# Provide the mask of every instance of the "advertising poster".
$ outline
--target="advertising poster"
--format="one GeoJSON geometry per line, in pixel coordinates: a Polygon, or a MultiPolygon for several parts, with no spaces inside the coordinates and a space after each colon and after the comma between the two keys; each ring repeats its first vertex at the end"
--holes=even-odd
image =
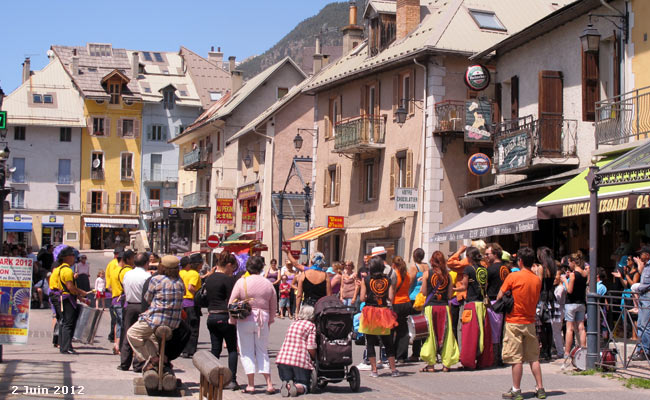
{"type": "Polygon", "coordinates": [[[492,118],[492,105],[489,101],[479,100],[471,100],[466,102],[465,111],[466,109],[466,125],[464,128],[465,136],[464,140],[467,142],[491,142],[492,138],[490,131],[490,125],[492,118]]]}
{"type": "Polygon", "coordinates": [[[499,140],[496,146],[498,157],[498,162],[496,166],[499,172],[512,171],[522,168],[524,168],[528,165],[530,156],[530,140],[527,132],[521,130],[521,132],[499,140]]]}
{"type": "Polygon", "coordinates": [[[233,208],[234,204],[234,199],[216,199],[216,224],[233,224],[234,222],[233,208]]]}
{"type": "Polygon", "coordinates": [[[26,344],[28,337],[28,322],[30,307],[30,299],[33,261],[27,258],[7,257],[0,257],[0,344],[26,344]]]}

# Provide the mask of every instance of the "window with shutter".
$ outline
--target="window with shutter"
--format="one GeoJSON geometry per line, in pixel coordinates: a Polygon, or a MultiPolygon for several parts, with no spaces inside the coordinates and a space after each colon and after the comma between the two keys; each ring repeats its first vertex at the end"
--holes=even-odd
{"type": "Polygon", "coordinates": [[[335,181],[334,200],[334,204],[340,204],[340,198],[341,176],[341,171],[340,164],[339,166],[337,163],[335,173],[334,171],[335,177],[335,181]]]}
{"type": "Polygon", "coordinates": [[[390,161],[391,165],[390,166],[390,170],[389,195],[391,199],[394,198],[395,194],[395,190],[397,182],[396,180],[397,162],[397,158],[396,156],[392,156],[390,161]]]}
{"type": "Polygon", "coordinates": [[[411,188],[415,187],[414,186],[413,177],[413,152],[409,149],[406,154],[406,172],[405,177],[406,183],[406,187],[411,188]]]}
{"type": "Polygon", "coordinates": [[[141,125],[141,121],[138,119],[134,119],[133,122],[133,136],[134,138],[138,138],[140,135],[141,125]]]}
{"type": "Polygon", "coordinates": [[[128,120],[118,119],[117,122],[116,131],[117,129],[117,137],[121,137],[125,136],[124,127],[125,124],[124,123],[128,120]]]}
{"type": "Polygon", "coordinates": [[[104,136],[109,137],[111,132],[110,131],[110,118],[106,117],[104,118],[102,118],[104,127],[104,136]]]}
{"type": "Polygon", "coordinates": [[[549,71],[543,70],[539,72],[539,94],[538,104],[539,128],[541,151],[548,156],[561,155],[562,151],[562,129],[563,107],[563,76],[561,71],[549,71]]]}
{"type": "Polygon", "coordinates": [[[513,76],[511,79],[511,119],[517,119],[519,116],[519,81],[518,76],[513,76]]]}
{"type": "Polygon", "coordinates": [[[502,104],[502,87],[501,83],[495,83],[495,101],[493,107],[493,118],[492,122],[496,124],[501,121],[502,104]]]}
{"type": "Polygon", "coordinates": [[[94,119],[90,116],[86,118],[87,122],[87,126],[86,127],[89,135],[94,135],[93,126],[94,119]]]}
{"type": "Polygon", "coordinates": [[[595,103],[600,100],[599,77],[599,53],[586,52],[582,51],[582,117],[583,121],[595,121],[595,103]]]}
{"type": "Polygon", "coordinates": [[[412,69],[411,69],[409,78],[408,82],[409,90],[408,97],[406,98],[413,101],[409,101],[409,115],[412,115],[411,116],[415,114],[415,91],[416,73],[416,69],[414,68],[412,69]]]}
{"type": "Polygon", "coordinates": [[[326,206],[330,204],[330,192],[331,180],[329,167],[324,170],[323,179],[323,202],[324,206],[326,206]]]}

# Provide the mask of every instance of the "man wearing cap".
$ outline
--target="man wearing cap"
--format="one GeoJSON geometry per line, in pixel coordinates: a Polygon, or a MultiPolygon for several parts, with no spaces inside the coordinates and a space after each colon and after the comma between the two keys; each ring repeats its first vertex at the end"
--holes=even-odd
{"type": "Polygon", "coordinates": [[[83,297],[87,295],[85,291],[77,288],[74,281],[74,274],[71,265],[74,264],[76,258],[73,247],[65,247],[58,255],[58,260],[62,263],[54,270],[57,270],[56,275],[59,281],[60,295],[61,318],[59,338],[60,340],[60,352],[64,354],[77,354],[72,347],[72,338],[78,316],[78,310],[77,297],[83,297]]]}
{"type": "Polygon", "coordinates": [[[136,372],[142,369],[142,364],[144,360],[133,360],[133,353],[131,347],[126,339],[126,333],[131,326],[138,320],[141,310],[141,308],[144,282],[152,276],[149,272],[149,256],[145,253],[139,253],[135,256],[134,263],[134,268],[124,274],[123,285],[125,298],[127,305],[124,311],[120,353],[120,365],[117,366],[119,370],[127,371],[133,362],[133,368],[136,372]]]}
{"type": "Polygon", "coordinates": [[[640,308],[639,309],[637,325],[637,333],[641,345],[639,351],[635,354],[633,359],[638,360],[650,360],[650,266],[650,247],[643,247],[640,251],[640,257],[634,259],[641,274],[639,285],[631,289],[639,293],[640,308]]]}
{"type": "Polygon", "coordinates": [[[132,250],[127,250],[122,255],[118,267],[113,269],[111,277],[111,285],[113,298],[111,303],[114,308],[116,318],[115,333],[116,342],[114,346],[114,354],[118,354],[123,342],[122,330],[125,304],[126,300],[124,295],[123,284],[124,275],[129,271],[132,270],[135,254],[132,250]]]}
{"type": "Polygon", "coordinates": [[[181,322],[182,301],[185,293],[185,286],[179,277],[178,258],[174,256],[164,256],[161,261],[159,269],[160,274],[151,278],[147,289],[141,301],[150,303],[149,308],[141,314],[139,320],[128,330],[127,335],[128,340],[131,345],[136,356],[143,360],[148,361],[143,369],[144,371],[158,368],[159,355],[158,342],[155,336],[155,329],[160,326],[169,326],[172,330],[177,328],[181,322]]]}
{"type": "Polygon", "coordinates": [[[121,260],[122,249],[118,248],[114,248],[114,258],[108,263],[105,271],[106,291],[106,298],[109,302],[109,312],[111,320],[110,329],[108,336],[108,341],[113,342],[115,338],[115,333],[116,319],[115,310],[112,304],[112,298],[111,278],[114,269],[119,268],[119,263],[121,260]],[[108,293],[111,293],[111,297],[108,297],[108,293]]]}
{"type": "Polygon", "coordinates": [[[181,355],[184,358],[191,358],[196,351],[198,342],[200,323],[200,308],[195,307],[194,300],[194,296],[201,286],[201,279],[198,270],[203,264],[203,257],[198,252],[190,256],[187,264],[185,264],[179,274],[186,288],[186,292],[183,298],[183,308],[187,316],[187,322],[191,330],[191,336],[181,355]]]}

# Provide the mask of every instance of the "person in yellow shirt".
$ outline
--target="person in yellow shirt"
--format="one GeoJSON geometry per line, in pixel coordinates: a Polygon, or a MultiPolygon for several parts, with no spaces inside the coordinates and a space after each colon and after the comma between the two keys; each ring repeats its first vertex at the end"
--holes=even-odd
{"type": "Polygon", "coordinates": [[[61,291],[61,284],[59,278],[59,270],[60,264],[58,261],[52,265],[54,266],[50,275],[48,284],[50,289],[49,296],[50,303],[54,313],[55,322],[53,328],[53,338],[52,343],[54,347],[59,347],[59,336],[61,316],[61,305],[60,301],[61,291]]]}
{"type": "Polygon", "coordinates": [[[77,297],[83,297],[87,295],[87,292],[78,288],[74,281],[74,273],[71,266],[75,263],[76,258],[74,248],[70,247],[66,247],[58,254],[58,260],[62,263],[57,267],[58,285],[60,289],[61,319],[59,336],[60,344],[59,349],[62,354],[78,354],[72,347],[72,338],[75,326],[77,321],[79,308],[77,302],[77,297]]]}
{"type": "Polygon", "coordinates": [[[185,358],[191,358],[196,351],[199,337],[200,319],[201,312],[199,304],[195,304],[194,299],[196,293],[201,287],[201,281],[199,271],[203,264],[203,258],[201,254],[197,253],[191,255],[189,258],[185,257],[181,260],[182,269],[179,274],[184,283],[186,290],[183,300],[183,308],[187,315],[187,322],[191,331],[191,336],[185,347],[181,356],[185,358]]]}
{"type": "Polygon", "coordinates": [[[123,252],[121,248],[115,248],[114,251],[114,257],[107,265],[105,273],[106,289],[106,294],[109,305],[109,314],[111,319],[110,330],[108,336],[108,340],[113,343],[115,338],[114,336],[116,321],[116,317],[114,308],[112,305],[112,295],[111,282],[110,278],[115,268],[119,268],[119,264],[123,252]],[[111,293],[110,296],[107,294],[111,293]]]}
{"type": "Polygon", "coordinates": [[[110,278],[110,282],[112,294],[112,299],[111,304],[114,310],[116,321],[114,334],[115,339],[113,349],[113,354],[119,354],[119,350],[126,336],[126,332],[122,331],[125,302],[125,298],[123,288],[123,283],[124,275],[129,271],[133,269],[134,261],[136,253],[131,250],[127,250],[122,253],[117,267],[113,267],[110,278]]]}

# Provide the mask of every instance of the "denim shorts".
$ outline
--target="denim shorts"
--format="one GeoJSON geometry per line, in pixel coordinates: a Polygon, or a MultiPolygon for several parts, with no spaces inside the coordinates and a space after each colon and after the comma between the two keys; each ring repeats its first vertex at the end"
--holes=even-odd
{"type": "Polygon", "coordinates": [[[290,298],[286,297],[288,298],[280,298],[279,302],[279,306],[281,309],[284,308],[289,308],[290,306],[290,298]]]}
{"type": "Polygon", "coordinates": [[[565,321],[570,322],[581,322],[585,320],[586,305],[573,303],[571,304],[565,304],[565,321]]]}

